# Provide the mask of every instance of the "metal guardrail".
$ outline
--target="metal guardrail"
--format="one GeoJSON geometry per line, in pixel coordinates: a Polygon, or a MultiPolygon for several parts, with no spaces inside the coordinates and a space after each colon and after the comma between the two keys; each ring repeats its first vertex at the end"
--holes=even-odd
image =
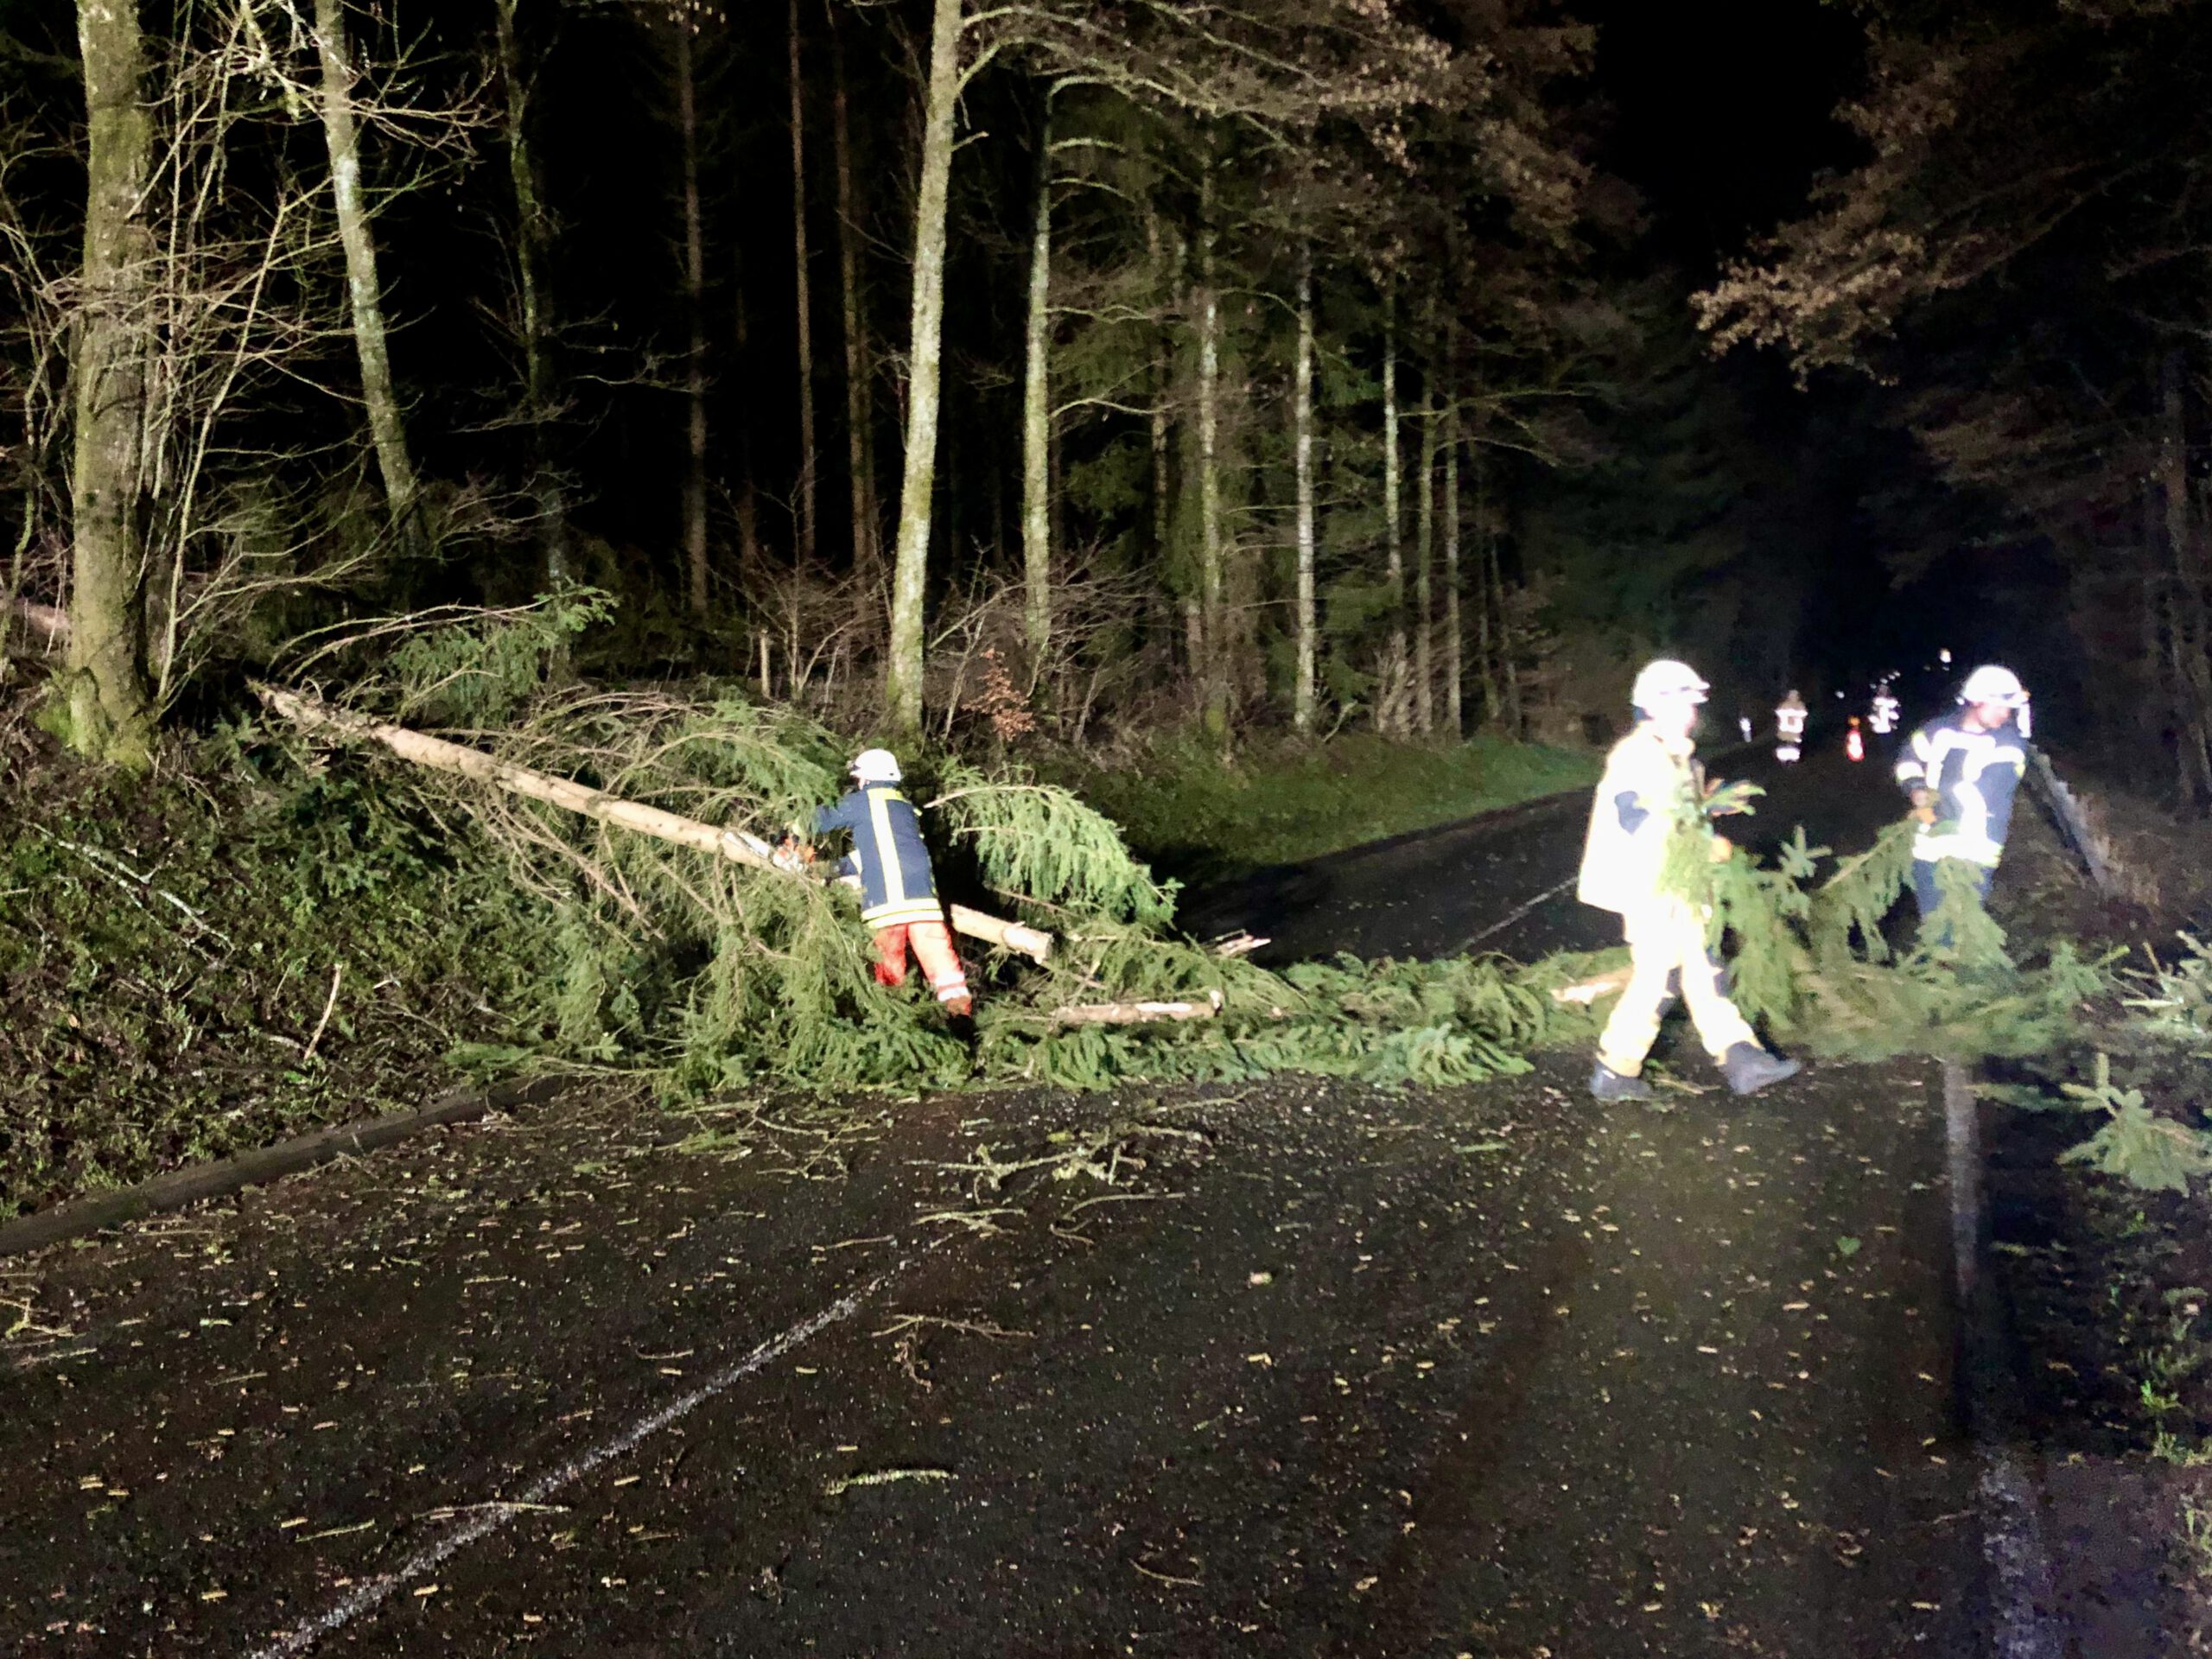
{"type": "Polygon", "coordinates": [[[2114,876],[2104,860],[2074,792],[2057,775],[2047,754],[2037,745],[2029,744],[2026,781],[2067,847],[2081,862],[2098,893],[2110,895],[2118,890],[2114,876]]]}

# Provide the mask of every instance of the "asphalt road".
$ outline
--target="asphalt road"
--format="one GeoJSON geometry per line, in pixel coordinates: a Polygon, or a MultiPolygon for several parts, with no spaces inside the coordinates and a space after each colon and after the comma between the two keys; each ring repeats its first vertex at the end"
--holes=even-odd
{"type": "MultiPolygon", "coordinates": [[[[1620,943],[1617,922],[1575,900],[1572,887],[1590,804],[1587,791],[1542,798],[1443,828],[1411,834],[1308,863],[1268,869],[1186,903],[1185,920],[1202,938],[1245,931],[1271,942],[1255,959],[1273,963],[1345,951],[1365,957],[1431,957],[1472,949],[1529,960],[1558,949],[1597,949],[1620,943]]],[[[1831,741],[1816,741],[1799,764],[1780,765],[1769,746],[1730,747],[1707,761],[1709,779],[1748,779],[1766,791],[1750,815],[1730,821],[1727,833],[1748,847],[1769,852],[1802,823],[1814,839],[1847,853],[1864,846],[1901,808],[1890,773],[1891,750],[1877,741],[1862,764],[1847,761],[1837,734],[1831,741]]]]}
{"type": "MultiPolygon", "coordinates": [[[[1877,1655],[1973,1652],[1984,1620],[1971,1466],[1955,1421],[1945,1208],[1929,1069],[1821,1070],[1749,1103],[1685,1087],[1662,1109],[1600,1110],[1580,1093],[1584,1057],[1556,1056],[1526,1077],[1474,1090],[1386,1093],[1300,1078],[1245,1090],[926,1096],[819,1116],[797,1105],[688,1120],[593,1097],[426,1142],[26,1262],[0,1282],[27,1322],[0,1349],[0,1452],[15,1479],[0,1550],[0,1635],[29,1654],[1063,1655],[1877,1655]]],[[[1279,939],[1402,952],[1449,950],[1562,879],[1579,852],[1581,805],[1559,802],[1343,860],[1264,893],[1279,939]]],[[[1800,815],[1837,840],[1894,810],[1879,781],[1833,762],[1787,777],[1759,826],[1778,836],[1800,815]]],[[[1567,899],[1529,912],[1529,943],[1606,943],[1567,899]]]]}

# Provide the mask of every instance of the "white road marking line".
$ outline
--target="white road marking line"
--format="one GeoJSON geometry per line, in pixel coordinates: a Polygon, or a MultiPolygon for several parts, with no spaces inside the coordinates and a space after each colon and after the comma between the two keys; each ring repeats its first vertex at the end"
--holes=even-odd
{"type": "Polygon", "coordinates": [[[306,1653],[321,1640],[387,1601],[404,1586],[433,1571],[456,1554],[504,1529],[518,1516],[620,1457],[828,1328],[851,1318],[874,1294],[907,1272],[919,1257],[911,1257],[758,1346],[689,1391],[538,1478],[512,1498],[499,1500],[411,1554],[392,1570],[368,1580],[340,1599],[255,1651],[251,1659],[288,1659],[306,1653]]]}
{"type": "Polygon", "coordinates": [[[1573,886],[1578,878],[1572,875],[1538,894],[1497,922],[1463,942],[1455,954],[1463,954],[1482,941],[1494,936],[1573,886]]]}

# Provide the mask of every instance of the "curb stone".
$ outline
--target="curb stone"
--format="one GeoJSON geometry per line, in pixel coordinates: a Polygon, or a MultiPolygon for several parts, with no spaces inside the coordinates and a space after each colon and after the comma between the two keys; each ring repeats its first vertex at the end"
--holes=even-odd
{"type": "Polygon", "coordinates": [[[341,1155],[365,1153],[397,1142],[431,1128],[474,1122],[493,1112],[551,1100],[571,1087],[571,1079],[538,1077],[501,1084],[487,1089],[467,1088],[450,1090],[423,1108],[323,1129],[216,1161],[168,1172],[120,1191],[70,1200],[0,1225],[0,1257],[22,1254],[72,1237],[237,1192],[313,1167],[341,1155]]]}

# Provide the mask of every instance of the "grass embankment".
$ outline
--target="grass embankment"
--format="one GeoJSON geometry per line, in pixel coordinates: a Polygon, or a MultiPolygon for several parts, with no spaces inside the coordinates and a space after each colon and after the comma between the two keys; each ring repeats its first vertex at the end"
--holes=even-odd
{"type": "Polygon", "coordinates": [[[449,1058],[465,1039],[504,1044],[530,1040],[512,1013],[543,1000],[531,971],[550,956],[550,910],[516,889],[466,835],[450,838],[352,769],[304,770],[283,751],[228,734],[166,750],[155,776],[135,779],[81,768],[38,743],[0,781],[0,1215],[135,1180],[176,1165],[259,1147],[308,1128],[417,1105],[457,1077],[449,1058]]]}
{"type": "Polygon", "coordinates": [[[1413,745],[1358,734],[1323,742],[1252,747],[1225,764],[1216,747],[1189,737],[1156,742],[1133,763],[1109,768],[1075,766],[1065,779],[1123,829],[1132,848],[1167,873],[1186,880],[1222,879],[1250,869],[1303,861],[1560,791],[1590,787],[1599,775],[1599,756],[1484,736],[1452,746],[1413,745]]]}

